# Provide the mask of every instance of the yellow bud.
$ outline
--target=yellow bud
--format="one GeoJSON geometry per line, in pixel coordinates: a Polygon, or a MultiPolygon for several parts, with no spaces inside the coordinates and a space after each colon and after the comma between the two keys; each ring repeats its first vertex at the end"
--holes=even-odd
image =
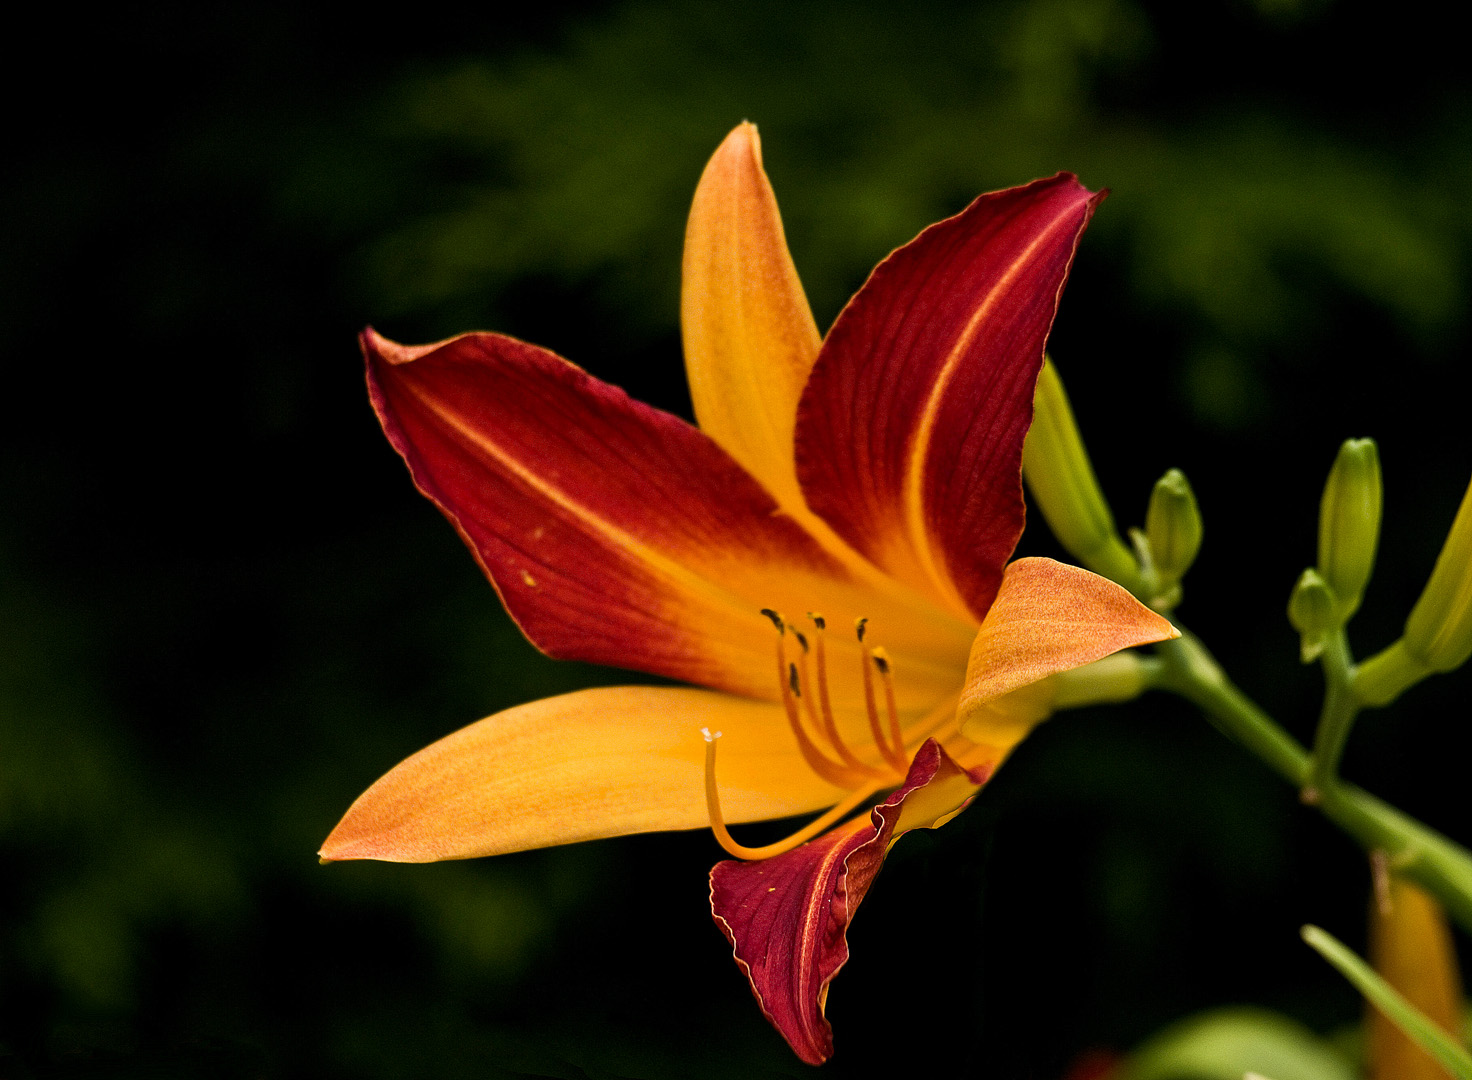
{"type": "Polygon", "coordinates": [[[1156,574],[1158,591],[1167,592],[1181,579],[1193,563],[1202,543],[1203,529],[1200,513],[1192,490],[1183,473],[1177,469],[1170,469],[1155,485],[1147,508],[1145,533],[1152,564],[1156,574]]]}
{"type": "Polygon", "coordinates": [[[1332,468],[1322,496],[1318,548],[1318,570],[1333,592],[1339,603],[1340,626],[1357,610],[1373,569],[1380,530],[1382,503],[1381,471],[1376,444],[1371,439],[1351,439],[1342,444],[1332,468]]]}
{"type": "Polygon", "coordinates": [[[1426,586],[1407,620],[1403,640],[1407,651],[1432,672],[1446,672],[1458,667],[1472,655],[1472,486],[1469,486],[1426,586]]]}
{"type": "MultiPolygon", "coordinates": [[[[1454,1036],[1461,1036],[1462,1000],[1455,951],[1445,916],[1438,903],[1413,883],[1391,875],[1379,900],[1371,906],[1370,957],[1377,972],[1419,1011],[1454,1036]]],[[[1432,1057],[1373,1007],[1368,1018],[1366,1055],[1369,1080],[1443,1080],[1447,1075],[1432,1057]]]]}
{"type": "Polygon", "coordinates": [[[1034,419],[1024,446],[1023,470],[1033,505],[1039,509],[1062,546],[1086,567],[1133,589],[1138,583],[1139,571],[1134,557],[1118,535],[1113,516],[1100,489],[1074,419],[1064,388],[1050,359],[1040,373],[1036,390],[1034,419]]]}

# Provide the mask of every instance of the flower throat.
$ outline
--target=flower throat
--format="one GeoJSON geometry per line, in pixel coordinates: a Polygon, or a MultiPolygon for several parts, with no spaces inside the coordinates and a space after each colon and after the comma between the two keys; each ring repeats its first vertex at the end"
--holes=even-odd
{"type": "Polygon", "coordinates": [[[853,753],[840,734],[831,705],[825,644],[826,620],[817,612],[807,613],[814,627],[812,640],[772,609],[761,609],[776,629],[776,673],[781,700],[792,732],[806,764],[817,776],[834,786],[849,789],[849,794],[825,813],[784,840],[759,847],[748,847],[735,842],[723,820],[715,775],[716,742],[722,733],[701,729],[706,742],[705,767],[705,794],[711,828],[722,848],[736,858],[748,860],[765,859],[788,851],[832,826],[878,790],[902,783],[908,767],[889,658],[882,648],[865,645],[867,619],[859,618],[854,626],[859,643],[863,688],[871,739],[884,765],[866,763],[853,753]],[[876,671],[884,697],[887,725],[882,725],[875,684],[876,671]],[[795,664],[789,659],[787,640],[789,632],[800,647],[795,664]]]}

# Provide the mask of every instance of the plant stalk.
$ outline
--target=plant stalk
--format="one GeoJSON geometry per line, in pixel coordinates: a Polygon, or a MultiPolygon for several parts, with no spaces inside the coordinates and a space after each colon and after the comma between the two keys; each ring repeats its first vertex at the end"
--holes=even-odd
{"type": "MultiPolygon", "coordinates": [[[[1227,678],[1219,664],[1198,638],[1183,628],[1181,638],[1156,646],[1164,664],[1156,685],[1186,698],[1201,709],[1219,729],[1245,747],[1299,791],[1318,779],[1316,808],[1371,852],[1385,851],[1393,869],[1421,885],[1439,899],[1462,928],[1472,934],[1472,853],[1357,787],[1339,780],[1331,767],[1322,777],[1316,777],[1313,756],[1227,678]]],[[[1337,765],[1337,752],[1330,760],[1337,765]]]]}

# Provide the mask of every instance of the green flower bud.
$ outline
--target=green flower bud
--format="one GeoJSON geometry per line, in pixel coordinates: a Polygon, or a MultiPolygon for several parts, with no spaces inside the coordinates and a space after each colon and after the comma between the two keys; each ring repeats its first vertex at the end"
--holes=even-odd
{"type": "Polygon", "coordinates": [[[1053,709],[1076,708],[1094,704],[1127,702],[1133,700],[1150,688],[1158,660],[1144,657],[1132,650],[1125,650],[1077,668],[1057,673],[1044,681],[1050,683],[1053,709]]]}
{"type": "Polygon", "coordinates": [[[1041,369],[1036,390],[1034,419],[1024,446],[1023,471],[1031,493],[1032,504],[1039,509],[1062,546],[1088,568],[1133,589],[1139,582],[1139,569],[1133,555],[1120,539],[1112,513],[1100,489],[1074,419],[1064,388],[1050,359],[1041,369]]]}
{"type": "Polygon", "coordinates": [[[1056,711],[1097,704],[1126,702],[1137,698],[1153,685],[1160,671],[1161,663],[1157,658],[1143,656],[1132,650],[1125,650],[1073,669],[1056,673],[991,700],[962,706],[959,716],[963,735],[976,742],[995,745],[1011,745],[1056,711]]]}
{"type": "Polygon", "coordinates": [[[1406,650],[1430,671],[1445,672],[1455,669],[1472,656],[1472,486],[1469,486],[1425,589],[1407,620],[1403,639],[1406,650]]]}
{"type": "Polygon", "coordinates": [[[1311,663],[1324,651],[1326,635],[1343,624],[1338,614],[1339,605],[1335,593],[1322,576],[1315,569],[1305,569],[1291,593],[1288,606],[1288,620],[1301,637],[1301,658],[1303,663],[1311,663]]]}
{"type": "Polygon", "coordinates": [[[1351,439],[1342,444],[1330,473],[1322,496],[1318,549],[1318,569],[1338,600],[1341,626],[1357,610],[1373,569],[1380,528],[1382,505],[1382,480],[1376,444],[1371,439],[1351,439]]]}
{"type": "Polygon", "coordinates": [[[1171,469],[1154,486],[1146,513],[1145,536],[1157,581],[1157,591],[1167,593],[1178,583],[1192,564],[1200,548],[1203,532],[1201,517],[1193,492],[1183,473],[1177,469],[1171,469]]]}
{"type": "Polygon", "coordinates": [[[1404,639],[1400,640],[1356,666],[1351,677],[1351,688],[1360,702],[1369,706],[1383,706],[1389,704],[1408,688],[1432,673],[1407,651],[1404,639]]]}

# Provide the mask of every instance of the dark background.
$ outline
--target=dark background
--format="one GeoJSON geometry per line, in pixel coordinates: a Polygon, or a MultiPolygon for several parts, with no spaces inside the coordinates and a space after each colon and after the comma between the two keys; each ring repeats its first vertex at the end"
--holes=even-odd
{"type": "MultiPolygon", "coordinates": [[[[1208,534],[1181,611],[1245,688],[1306,739],[1320,698],[1282,613],[1290,584],[1312,557],[1318,492],[1340,439],[1374,435],[1384,457],[1386,526],[1377,576],[1351,636],[1361,656],[1390,642],[1427,574],[1472,470],[1467,391],[1472,91],[1463,43],[1418,2],[1046,0],[896,7],[865,3],[701,5],[652,0],[447,12],[415,4],[389,22],[289,5],[146,6],[88,20],[61,10],[12,32],[3,86],[8,164],[0,181],[0,327],[0,1077],[749,1077],[806,1075],[758,1013],[705,906],[705,872],[720,853],[707,834],[657,835],[443,866],[317,865],[313,851],[355,795],[402,756],[474,719],[526,699],[626,676],[542,659],[521,640],[447,524],[416,494],[367,409],[354,335],[367,321],[409,343],[490,327],[545,344],[648,401],[688,414],[677,341],[678,265],[687,202],[706,157],[739,119],[757,121],[795,257],[822,327],[883,254],[978,193],[1068,168],[1112,192],[1087,236],[1051,343],[1121,525],[1138,524],[1154,477],[1179,465],[1195,484],[1208,534]]],[[[1125,1050],[1169,1021],[1220,1003],[1261,1003],[1325,1031],[1356,1019],[1358,1000],[1296,937],[1313,920],[1361,947],[1367,873],[1359,851],[1178,700],[1059,716],[1028,741],[966,816],[901,844],[850,935],[855,958],[833,987],[834,1078],[891,1073],[1057,1078],[1087,1049],[1125,1050]]],[[[1346,774],[1466,843],[1468,673],[1438,678],[1359,723],[1346,774]]],[[[1022,550],[1055,551],[1039,521],[1022,550]]]]}

